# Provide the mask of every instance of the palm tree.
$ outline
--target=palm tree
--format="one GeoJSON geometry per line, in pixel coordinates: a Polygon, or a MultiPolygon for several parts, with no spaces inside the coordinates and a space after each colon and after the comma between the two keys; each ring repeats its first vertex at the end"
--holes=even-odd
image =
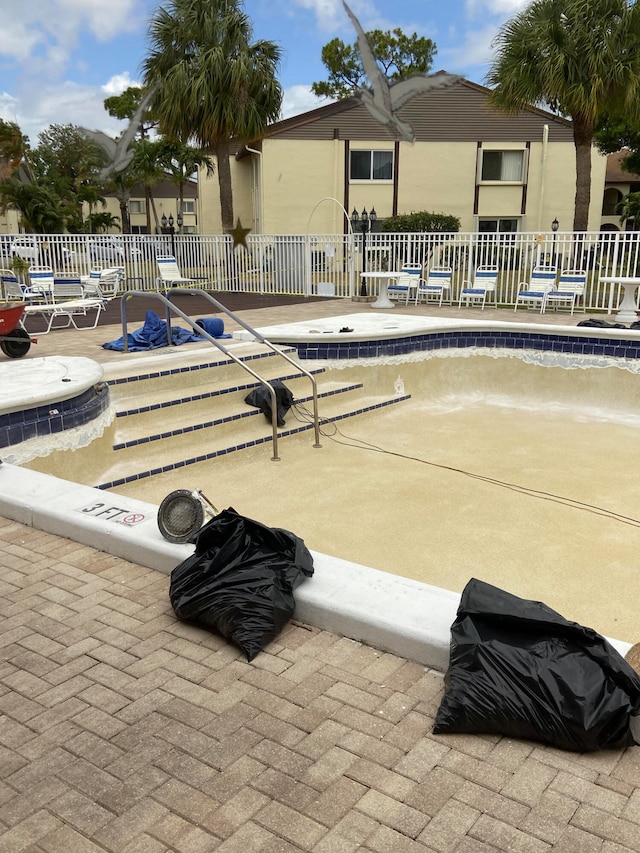
{"type": "Polygon", "coordinates": [[[240,0],[169,0],[167,8],[159,7],[150,24],[151,51],[144,62],[145,85],[157,83],[158,87],[152,106],[161,132],[170,139],[185,143],[191,140],[204,151],[216,154],[222,224],[224,230],[233,228],[233,199],[230,164],[230,154],[234,146],[259,139],[268,123],[279,118],[283,90],[275,77],[280,58],[280,49],[275,43],[263,40],[252,42],[253,33],[250,20],[242,9],[240,0]]]}
{"type": "Polygon", "coordinates": [[[633,230],[640,230],[640,192],[634,192],[625,195],[616,207],[616,212],[620,214],[620,221],[622,225],[629,220],[633,222],[633,230]]]}
{"type": "Polygon", "coordinates": [[[59,198],[49,188],[30,182],[24,182],[14,176],[0,183],[0,208],[4,210],[10,207],[19,211],[22,224],[27,231],[44,234],[63,233],[65,226],[66,218],[64,208],[59,198]]]}
{"type": "Polygon", "coordinates": [[[88,225],[89,233],[92,233],[92,227],[94,216],[93,208],[99,204],[104,208],[106,205],[106,200],[100,189],[96,186],[91,184],[87,181],[83,181],[78,188],[76,196],[77,201],[80,208],[80,215],[83,227],[88,225]],[[85,202],[88,206],[89,212],[87,223],[83,222],[82,210],[82,206],[85,202]]]}
{"type": "Polygon", "coordinates": [[[160,226],[152,188],[165,176],[165,172],[161,157],[162,148],[163,144],[161,140],[154,141],[143,139],[134,144],[135,152],[129,168],[133,174],[137,175],[138,182],[144,186],[146,203],[147,233],[151,233],[151,211],[153,213],[156,231],[160,226]]]}
{"type": "Polygon", "coordinates": [[[178,211],[183,212],[184,187],[189,178],[200,168],[205,168],[208,177],[214,173],[214,166],[210,157],[195,147],[165,140],[162,146],[160,157],[165,169],[171,180],[178,188],[178,211]]]}
{"type": "Polygon", "coordinates": [[[592,142],[599,118],[606,108],[616,105],[630,115],[638,115],[640,104],[640,5],[623,0],[536,0],[502,26],[495,41],[497,55],[487,75],[487,84],[493,88],[491,99],[495,106],[508,112],[517,112],[534,104],[546,103],[552,110],[572,119],[576,161],[576,185],[573,229],[580,232],[587,229],[590,198],[592,142]]]}

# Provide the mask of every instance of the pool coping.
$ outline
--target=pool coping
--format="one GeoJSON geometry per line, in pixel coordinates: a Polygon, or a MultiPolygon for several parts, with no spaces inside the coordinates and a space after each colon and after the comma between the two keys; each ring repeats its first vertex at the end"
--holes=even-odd
{"type": "MultiPolygon", "coordinates": [[[[301,621],[417,662],[445,673],[449,662],[450,630],[461,598],[457,593],[313,551],[314,576],[297,588],[295,617],[301,621]]],[[[0,466],[0,515],[31,527],[58,535],[166,574],[193,553],[194,546],[170,543],[161,536],[157,524],[157,505],[103,491],[3,462],[0,466]]],[[[614,648],[624,657],[632,644],[607,637],[614,648]]]]}

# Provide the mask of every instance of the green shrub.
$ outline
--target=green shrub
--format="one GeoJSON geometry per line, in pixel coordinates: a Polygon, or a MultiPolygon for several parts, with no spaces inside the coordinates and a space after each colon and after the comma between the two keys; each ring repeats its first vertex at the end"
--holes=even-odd
{"type": "Polygon", "coordinates": [[[420,211],[407,214],[402,214],[385,218],[381,224],[381,230],[385,232],[393,232],[416,233],[420,232],[437,233],[445,233],[458,232],[460,228],[460,218],[448,214],[420,211]]]}

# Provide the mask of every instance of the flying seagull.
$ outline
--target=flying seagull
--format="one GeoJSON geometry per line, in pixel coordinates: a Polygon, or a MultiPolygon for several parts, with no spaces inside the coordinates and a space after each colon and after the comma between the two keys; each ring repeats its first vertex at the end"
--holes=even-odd
{"type": "Polygon", "coordinates": [[[356,31],[363,68],[371,86],[371,91],[361,89],[358,96],[375,120],[390,127],[403,139],[409,142],[415,142],[415,134],[411,125],[398,117],[397,110],[414,95],[448,87],[461,80],[460,76],[443,73],[427,76],[416,75],[390,85],[378,65],[365,33],[357,19],[345,1],[343,0],[343,5],[356,31]]]}
{"type": "Polygon", "coordinates": [[[95,130],[89,130],[83,127],[79,128],[80,132],[87,138],[96,143],[107,155],[109,161],[99,174],[99,179],[103,181],[127,168],[134,156],[134,151],[129,147],[142,122],[143,115],[155,93],[157,86],[151,86],[143,97],[127,128],[116,141],[103,132],[95,130]]]}

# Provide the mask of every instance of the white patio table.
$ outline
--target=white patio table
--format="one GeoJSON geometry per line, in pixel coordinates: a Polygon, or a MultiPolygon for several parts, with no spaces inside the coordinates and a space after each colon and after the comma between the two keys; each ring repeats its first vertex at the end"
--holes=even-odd
{"type": "Polygon", "coordinates": [[[406,272],[396,271],[373,271],[360,274],[362,279],[378,280],[380,282],[378,298],[371,305],[372,308],[383,309],[389,309],[395,307],[394,303],[388,298],[388,288],[390,280],[396,280],[408,274],[406,272]]]}
{"type": "Polygon", "coordinates": [[[637,289],[640,284],[640,277],[610,276],[600,278],[601,282],[613,285],[618,284],[623,288],[623,297],[618,307],[618,311],[615,315],[615,320],[620,323],[633,323],[638,319],[637,312],[637,289]]]}

